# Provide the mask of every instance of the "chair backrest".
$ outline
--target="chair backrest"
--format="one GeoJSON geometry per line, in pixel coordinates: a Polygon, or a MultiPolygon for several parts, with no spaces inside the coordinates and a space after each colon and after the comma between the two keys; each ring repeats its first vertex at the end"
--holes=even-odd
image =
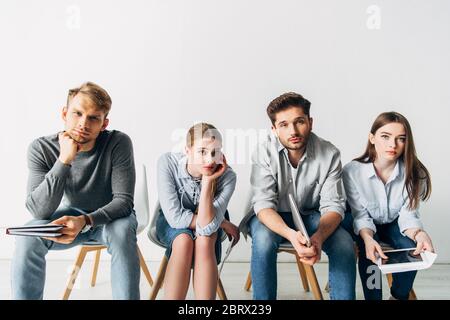
{"type": "Polygon", "coordinates": [[[136,214],[137,222],[138,220],[137,234],[141,233],[147,226],[149,222],[149,205],[148,190],[147,181],[146,168],[144,164],[136,166],[136,178],[134,202],[134,207],[136,214]]]}
{"type": "Polygon", "coordinates": [[[157,235],[156,226],[157,220],[161,211],[159,210],[161,209],[160,205],[159,200],[158,200],[155,206],[150,224],[150,226],[147,234],[150,240],[150,241],[163,248],[166,248],[164,244],[160,241],[159,240],[157,235]]]}

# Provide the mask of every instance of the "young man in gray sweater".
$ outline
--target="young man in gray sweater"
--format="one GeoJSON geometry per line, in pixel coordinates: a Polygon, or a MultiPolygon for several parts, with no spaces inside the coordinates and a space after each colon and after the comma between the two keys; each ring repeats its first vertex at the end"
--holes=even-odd
{"type": "Polygon", "coordinates": [[[26,206],[34,219],[27,224],[44,224],[48,223],[64,225],[62,236],[53,238],[17,237],[16,248],[12,265],[12,299],[42,299],[45,281],[45,257],[48,251],[67,249],[84,243],[89,240],[94,240],[106,245],[112,257],[111,275],[113,299],[140,299],[139,286],[140,272],[136,233],[137,224],[133,202],[135,182],[135,171],[132,142],[128,136],[122,132],[105,130],[109,121],[107,117],[111,107],[111,98],[103,88],[88,81],[79,87],[69,91],[67,104],[62,111],[62,117],[65,126],[64,131],[34,140],[30,145],[28,152],[28,163],[29,173],[27,191],[26,206]]]}

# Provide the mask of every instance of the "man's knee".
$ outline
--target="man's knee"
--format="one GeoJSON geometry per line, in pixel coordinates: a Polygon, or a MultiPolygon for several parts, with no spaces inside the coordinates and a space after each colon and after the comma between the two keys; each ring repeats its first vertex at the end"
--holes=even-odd
{"type": "Polygon", "coordinates": [[[356,260],[355,253],[355,243],[353,239],[349,233],[344,229],[342,227],[338,227],[338,228],[326,241],[324,248],[324,250],[329,256],[338,255],[343,258],[345,257],[349,259],[356,260]]]}
{"type": "Polygon", "coordinates": [[[260,222],[258,221],[259,226],[253,226],[251,232],[252,242],[252,246],[253,250],[262,253],[268,254],[276,252],[279,246],[277,239],[277,234],[272,231],[265,226],[260,222]]]}
{"type": "MultiPolygon", "coordinates": [[[[41,247],[46,245],[47,244],[45,243],[50,241],[38,237],[18,236],[17,236],[15,240],[16,250],[17,253],[23,252],[26,253],[31,252],[41,247]]],[[[50,220],[43,220],[33,219],[24,224],[28,226],[35,225],[42,225],[47,224],[51,222],[50,220]]]]}
{"type": "Polygon", "coordinates": [[[39,237],[30,237],[26,236],[20,237],[18,236],[15,243],[16,248],[15,255],[17,259],[21,256],[25,256],[36,252],[46,252],[47,245],[46,242],[50,240],[46,240],[39,237]]]}
{"type": "Polygon", "coordinates": [[[135,215],[131,214],[129,216],[114,220],[104,226],[105,235],[107,242],[117,241],[121,242],[126,241],[124,242],[136,241],[137,223],[135,215]]]}

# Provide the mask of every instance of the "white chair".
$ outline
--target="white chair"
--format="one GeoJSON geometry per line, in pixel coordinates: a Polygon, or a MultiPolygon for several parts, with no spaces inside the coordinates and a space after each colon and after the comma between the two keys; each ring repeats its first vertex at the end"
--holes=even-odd
{"type": "MultiPolygon", "coordinates": [[[[155,282],[151,290],[150,296],[150,300],[155,300],[162,285],[164,280],[168,262],[166,255],[164,254],[156,277],[155,282]]],[[[155,244],[165,249],[166,247],[158,238],[156,228],[156,223],[161,210],[159,200],[155,207],[155,208],[148,232],[148,236],[151,241],[155,244]]],[[[221,300],[228,300],[222,284],[221,280],[219,275],[217,287],[217,294],[221,300]]],[[[221,241],[224,241],[228,236],[223,232],[221,241]]],[[[230,218],[226,216],[227,220],[230,218]]]]}
{"type": "MultiPolygon", "coordinates": [[[[149,206],[148,191],[146,169],[145,165],[141,165],[136,167],[136,180],[134,202],[134,206],[138,223],[137,234],[140,234],[147,226],[149,222],[149,206]]],[[[94,241],[90,241],[81,245],[79,251],[66,287],[63,296],[63,300],[68,300],[80,269],[88,252],[93,251],[96,253],[91,279],[91,286],[94,287],[96,283],[97,273],[100,259],[101,251],[107,248],[104,244],[94,241]]],[[[140,262],[140,266],[150,286],[153,286],[153,280],[151,276],[139,247],[137,248],[140,262]]]]}

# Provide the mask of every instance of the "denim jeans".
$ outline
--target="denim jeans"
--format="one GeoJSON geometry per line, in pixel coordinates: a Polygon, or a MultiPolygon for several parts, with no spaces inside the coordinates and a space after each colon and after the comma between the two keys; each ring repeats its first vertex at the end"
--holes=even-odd
{"type": "MultiPolygon", "coordinates": [[[[253,299],[258,300],[274,300],[277,296],[277,251],[281,242],[286,241],[284,238],[270,230],[254,215],[249,222],[250,232],[252,239],[251,273],[253,286],[253,299]]],[[[329,272],[330,298],[334,300],[355,300],[356,262],[353,238],[342,226],[339,226],[323,243],[322,249],[327,255],[329,259],[329,272]]],[[[306,228],[310,236],[314,234],[318,227],[321,213],[317,212],[312,214],[302,216],[306,228]]],[[[291,212],[287,213],[280,213],[280,215],[287,225],[294,228],[291,212]]]]}
{"type": "MultiPolygon", "coordinates": [[[[94,240],[107,246],[107,251],[112,255],[111,268],[111,279],[113,299],[139,299],[140,264],[137,249],[137,239],[136,235],[137,223],[136,217],[133,213],[126,217],[115,220],[107,224],[98,226],[85,233],[80,233],[71,244],[62,244],[36,237],[16,237],[16,246],[11,268],[12,276],[12,299],[43,299],[46,269],[46,262],[45,257],[49,250],[64,250],[84,243],[90,240],[94,240]]],[[[32,220],[27,225],[45,224],[63,216],[78,216],[84,213],[76,208],[63,208],[58,210],[47,220],[32,220]]]]}
{"type": "MultiPolygon", "coordinates": [[[[381,272],[371,261],[366,258],[366,254],[364,242],[361,237],[357,237],[357,242],[359,250],[359,254],[358,267],[365,298],[367,300],[382,300],[381,277],[381,272]]],[[[376,225],[377,231],[374,235],[374,239],[378,242],[381,241],[388,244],[395,249],[415,248],[416,246],[415,242],[409,238],[402,235],[399,229],[397,219],[392,222],[392,223],[376,225]]],[[[407,300],[413,284],[417,271],[408,271],[410,272],[393,273],[392,276],[393,280],[391,290],[391,295],[395,298],[401,300],[407,300]]]]}

